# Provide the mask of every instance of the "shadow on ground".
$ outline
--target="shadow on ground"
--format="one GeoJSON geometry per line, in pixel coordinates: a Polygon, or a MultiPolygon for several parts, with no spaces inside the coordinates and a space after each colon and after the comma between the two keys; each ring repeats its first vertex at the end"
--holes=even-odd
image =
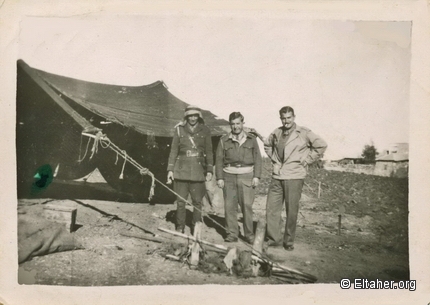
{"type": "MultiPolygon", "coordinates": [[[[149,202],[148,198],[139,198],[135,195],[118,191],[109,186],[107,183],[93,183],[72,181],[54,180],[47,188],[36,193],[31,194],[30,190],[27,192],[24,191],[19,194],[19,199],[34,199],[41,198],[64,199],[82,199],[99,200],[132,203],[137,203],[154,204],[149,202]]],[[[157,202],[157,204],[170,204],[173,202],[169,202],[157,202]]]]}

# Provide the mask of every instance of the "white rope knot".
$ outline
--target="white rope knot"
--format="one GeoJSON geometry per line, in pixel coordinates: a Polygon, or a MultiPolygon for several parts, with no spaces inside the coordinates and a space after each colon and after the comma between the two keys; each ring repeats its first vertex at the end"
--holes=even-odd
{"type": "Polygon", "coordinates": [[[100,131],[96,134],[94,141],[94,143],[92,149],[91,148],[92,153],[90,157],[90,159],[92,159],[94,155],[94,154],[98,152],[98,147],[100,140],[103,135],[100,131]]]}
{"type": "Polygon", "coordinates": [[[140,168],[140,174],[143,175],[147,175],[151,172],[148,171],[150,170],[146,168],[142,168],[141,170],[140,168]]]}

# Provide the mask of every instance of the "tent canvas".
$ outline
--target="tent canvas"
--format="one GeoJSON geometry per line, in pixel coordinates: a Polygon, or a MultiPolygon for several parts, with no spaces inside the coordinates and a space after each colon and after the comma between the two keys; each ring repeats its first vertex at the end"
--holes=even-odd
{"type": "MultiPolygon", "coordinates": [[[[61,95],[70,99],[91,111],[109,120],[134,129],[143,134],[150,134],[163,137],[169,137],[173,135],[173,128],[183,117],[184,110],[188,104],[177,98],[168,91],[166,86],[163,81],[158,81],[149,85],[134,87],[110,85],[94,83],[56,75],[39,70],[35,70],[38,76],[61,95]]],[[[205,120],[205,124],[210,128],[213,135],[221,135],[225,132],[225,128],[229,123],[217,117],[209,111],[203,109],[202,113],[205,120]]]]}
{"type": "MultiPolygon", "coordinates": [[[[151,171],[160,180],[165,180],[168,154],[175,125],[183,119],[183,111],[188,104],[173,96],[161,80],[149,85],[134,87],[94,83],[57,75],[32,68],[20,59],[17,64],[17,133],[16,138],[17,152],[18,196],[27,196],[35,173],[39,167],[48,164],[54,169],[59,167],[56,179],[76,179],[86,175],[97,167],[109,184],[118,190],[136,194],[138,200],[145,200],[148,190],[148,177],[142,177],[128,162],[123,169],[124,162],[112,151],[99,149],[96,156],[90,160],[91,146],[90,139],[82,136],[82,132],[100,130],[137,162],[151,171]]],[[[209,111],[202,110],[206,125],[212,130],[214,150],[220,136],[229,130],[227,121],[219,118],[209,111]]]]}

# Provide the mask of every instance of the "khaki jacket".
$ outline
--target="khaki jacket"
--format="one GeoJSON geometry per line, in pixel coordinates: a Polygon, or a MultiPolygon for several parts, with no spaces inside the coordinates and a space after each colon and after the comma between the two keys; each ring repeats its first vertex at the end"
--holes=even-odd
{"type": "Polygon", "coordinates": [[[229,133],[220,138],[220,141],[217,148],[216,157],[216,180],[224,179],[223,167],[228,166],[254,166],[253,177],[260,178],[262,170],[262,160],[260,150],[256,138],[246,133],[246,141],[240,146],[231,139],[229,133]]]}
{"type": "Polygon", "coordinates": [[[206,125],[199,123],[196,127],[194,131],[191,131],[188,124],[181,124],[176,127],[172,142],[167,171],[173,171],[175,179],[193,181],[205,181],[205,179],[207,172],[213,172],[213,155],[211,134],[209,129],[206,125]]]}
{"type": "Polygon", "coordinates": [[[272,162],[273,166],[273,178],[279,180],[302,179],[306,178],[307,170],[306,166],[316,161],[322,157],[327,147],[327,143],[320,137],[307,128],[296,125],[295,129],[290,136],[284,148],[284,161],[280,160],[277,150],[278,139],[282,136],[282,127],[275,129],[265,141],[264,146],[265,151],[272,162]]]}

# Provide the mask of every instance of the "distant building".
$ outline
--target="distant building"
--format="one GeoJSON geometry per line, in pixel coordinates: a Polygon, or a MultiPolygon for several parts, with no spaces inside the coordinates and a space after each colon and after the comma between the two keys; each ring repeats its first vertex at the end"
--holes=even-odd
{"type": "Polygon", "coordinates": [[[389,150],[385,151],[385,154],[377,158],[374,171],[376,175],[394,177],[402,178],[404,177],[408,177],[409,157],[409,143],[395,143],[390,146],[389,150]]]}
{"type": "Polygon", "coordinates": [[[364,163],[362,158],[353,158],[348,157],[335,161],[339,165],[343,165],[358,164],[362,164],[364,163]]]}

